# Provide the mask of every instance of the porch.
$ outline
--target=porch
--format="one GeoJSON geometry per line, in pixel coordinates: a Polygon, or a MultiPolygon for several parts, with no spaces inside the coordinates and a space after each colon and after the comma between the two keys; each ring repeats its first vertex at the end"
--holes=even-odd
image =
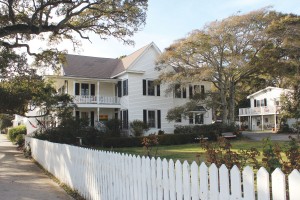
{"type": "Polygon", "coordinates": [[[253,107],[245,108],[240,108],[239,111],[239,116],[247,116],[264,115],[272,115],[278,113],[279,109],[280,111],[280,106],[263,106],[261,107],[257,107],[251,108],[253,107]]]}
{"type": "Polygon", "coordinates": [[[120,98],[115,96],[109,96],[91,95],[75,95],[74,98],[74,103],[79,104],[103,104],[116,105],[120,105],[120,98]]]}

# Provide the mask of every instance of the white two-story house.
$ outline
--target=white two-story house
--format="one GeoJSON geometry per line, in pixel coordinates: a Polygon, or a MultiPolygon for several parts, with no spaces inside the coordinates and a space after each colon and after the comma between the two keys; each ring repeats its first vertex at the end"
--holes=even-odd
{"type": "MultiPolygon", "coordinates": [[[[276,131],[279,127],[279,121],[280,123],[279,116],[281,107],[280,104],[280,96],[291,90],[275,87],[266,87],[266,88],[258,91],[246,97],[250,99],[250,103],[251,107],[249,108],[239,108],[239,120],[241,126],[247,126],[249,130],[271,130],[276,131]]],[[[292,123],[292,120],[288,120],[288,123],[292,123]]]]}
{"type": "Polygon", "coordinates": [[[167,122],[166,117],[167,113],[170,108],[186,103],[191,95],[196,92],[202,92],[209,91],[211,86],[209,82],[193,83],[178,90],[172,94],[165,94],[166,85],[158,85],[153,82],[159,78],[159,71],[155,70],[155,62],[161,52],[155,44],[152,43],[144,47],[125,57],[119,59],[70,55],[66,55],[66,62],[62,65],[60,74],[56,75],[47,75],[45,79],[51,79],[58,92],[70,94],[74,99],[74,103],[78,106],[74,111],[74,116],[81,118],[88,118],[91,126],[97,126],[112,118],[119,118],[122,122],[122,129],[129,134],[126,130],[130,130],[129,126],[130,122],[137,119],[148,123],[150,129],[147,134],[156,133],[161,129],[167,133],[173,133],[175,125],[202,124],[208,124],[212,123],[212,114],[210,109],[198,109],[190,114],[189,119],[180,119],[175,122],[167,122]]]}

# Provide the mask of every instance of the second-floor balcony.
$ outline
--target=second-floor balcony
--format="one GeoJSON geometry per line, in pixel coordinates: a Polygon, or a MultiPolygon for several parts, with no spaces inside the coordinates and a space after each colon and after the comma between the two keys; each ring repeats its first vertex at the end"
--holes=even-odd
{"type": "Polygon", "coordinates": [[[239,116],[248,116],[263,115],[267,115],[278,114],[280,109],[280,106],[262,106],[264,107],[244,108],[240,108],[239,111],[239,116]]]}
{"type": "Polygon", "coordinates": [[[74,103],[81,104],[104,104],[119,105],[120,103],[120,98],[118,97],[104,96],[100,96],[82,95],[78,95],[74,96],[74,103]]]}

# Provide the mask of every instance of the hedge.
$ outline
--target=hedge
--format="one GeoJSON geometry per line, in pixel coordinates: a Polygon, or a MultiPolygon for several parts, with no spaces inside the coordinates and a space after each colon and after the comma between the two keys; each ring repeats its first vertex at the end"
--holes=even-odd
{"type": "Polygon", "coordinates": [[[26,133],[26,126],[24,125],[19,125],[21,126],[14,127],[9,129],[8,134],[7,136],[10,141],[12,142],[16,142],[16,137],[20,134],[21,134],[25,135],[26,133]]]}
{"type": "MultiPolygon", "coordinates": [[[[176,145],[192,143],[198,142],[199,141],[195,138],[206,137],[210,140],[216,140],[217,136],[213,134],[208,135],[208,134],[203,135],[197,134],[165,134],[163,135],[157,135],[159,143],[159,145],[176,145]]],[[[114,147],[112,148],[133,147],[142,147],[143,145],[141,144],[144,137],[103,137],[105,138],[100,138],[100,140],[98,144],[103,147],[109,148],[114,147]]]]}
{"type": "Polygon", "coordinates": [[[177,126],[174,131],[174,134],[192,134],[207,135],[214,134],[221,135],[221,133],[228,132],[236,132],[238,131],[237,127],[233,125],[219,124],[208,124],[210,125],[205,125],[187,126],[177,126]]]}

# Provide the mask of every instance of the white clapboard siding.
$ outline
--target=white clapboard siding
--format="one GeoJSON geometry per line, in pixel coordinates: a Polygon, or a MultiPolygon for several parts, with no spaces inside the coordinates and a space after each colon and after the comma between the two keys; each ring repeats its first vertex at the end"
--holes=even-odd
{"type": "Polygon", "coordinates": [[[287,176],[278,168],[270,175],[265,168],[261,168],[257,171],[256,176],[251,167],[245,167],[242,172],[235,165],[232,169],[228,169],[224,164],[219,169],[214,163],[208,167],[204,162],[199,165],[195,162],[190,165],[187,161],[183,162],[163,159],[135,156],[111,152],[100,151],[67,145],[48,142],[26,137],[26,144],[29,143],[31,148],[33,158],[47,170],[71,188],[75,190],[87,200],[257,200],[286,200],[288,195],[289,200],[298,200],[300,196],[300,175],[299,171],[295,169],[287,176]]]}

